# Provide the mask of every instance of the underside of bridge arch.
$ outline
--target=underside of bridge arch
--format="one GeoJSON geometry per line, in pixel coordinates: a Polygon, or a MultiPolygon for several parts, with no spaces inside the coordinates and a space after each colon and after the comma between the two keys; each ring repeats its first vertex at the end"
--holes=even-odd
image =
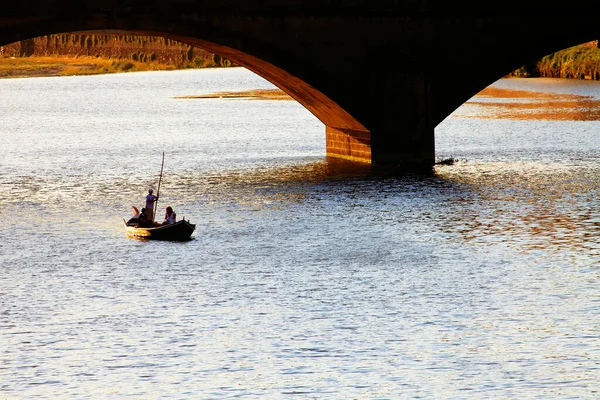
{"type": "Polygon", "coordinates": [[[34,22],[30,24],[22,31],[17,27],[11,32],[13,39],[7,40],[0,37],[0,41],[4,44],[40,36],[65,32],[119,34],[163,37],[191,45],[222,56],[268,80],[306,108],[325,125],[325,135],[326,153],[328,157],[340,158],[363,163],[371,163],[371,134],[368,129],[333,100],[314,87],[299,78],[269,62],[253,55],[216,42],[189,36],[172,34],[153,30],[141,30],[137,28],[137,24],[133,23],[131,29],[125,29],[103,24],[99,25],[93,20],[84,20],[77,23],[71,22],[67,24],[62,24],[58,22],[54,24],[43,23],[38,25],[34,22]]]}
{"type": "MultiPolygon", "coordinates": [[[[371,163],[371,134],[363,125],[331,99],[315,88],[284,70],[266,61],[254,56],[226,46],[200,39],[185,37],[175,37],[171,35],[170,38],[201,48],[212,53],[218,54],[250,70],[271,82],[301,104],[318,118],[326,126],[326,150],[327,156],[365,163],[371,163]]],[[[148,33],[136,32],[140,34],[148,35],[148,33]]]]}

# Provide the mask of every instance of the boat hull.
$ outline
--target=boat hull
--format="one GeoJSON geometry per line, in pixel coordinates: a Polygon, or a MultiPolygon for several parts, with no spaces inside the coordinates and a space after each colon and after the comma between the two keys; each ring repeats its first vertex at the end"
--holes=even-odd
{"type": "Polygon", "coordinates": [[[147,239],[158,240],[163,240],[182,241],[191,239],[191,236],[195,229],[195,225],[186,220],[180,220],[173,224],[156,226],[147,228],[139,227],[125,223],[125,227],[128,235],[130,236],[147,239]]]}

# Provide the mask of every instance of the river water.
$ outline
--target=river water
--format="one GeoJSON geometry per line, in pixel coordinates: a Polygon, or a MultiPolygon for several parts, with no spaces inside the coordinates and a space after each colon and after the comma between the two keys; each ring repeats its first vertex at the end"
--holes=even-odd
{"type": "Polygon", "coordinates": [[[0,237],[0,398],[5,399],[213,399],[236,398],[261,399],[587,399],[600,397],[600,192],[600,126],[595,119],[600,83],[545,79],[496,81],[495,88],[590,97],[540,99],[530,93],[519,96],[482,96],[464,105],[435,129],[437,158],[457,160],[453,165],[437,165],[432,176],[391,176],[371,174],[368,168],[325,159],[324,125],[294,101],[234,99],[183,99],[175,97],[274,87],[243,68],[0,80],[0,216],[4,222],[0,237]],[[142,241],[126,237],[121,219],[131,216],[131,204],[140,207],[149,186],[156,189],[163,150],[165,159],[158,209],[171,204],[179,216],[198,224],[193,240],[183,243],[142,241]]]}

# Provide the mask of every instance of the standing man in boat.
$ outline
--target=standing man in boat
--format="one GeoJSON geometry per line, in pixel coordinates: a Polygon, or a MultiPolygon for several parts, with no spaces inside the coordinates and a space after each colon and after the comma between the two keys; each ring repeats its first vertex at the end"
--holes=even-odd
{"type": "Polygon", "coordinates": [[[155,203],[158,199],[158,197],[154,195],[153,194],[153,189],[150,188],[148,191],[148,195],[146,197],[146,206],[145,204],[146,211],[149,221],[154,221],[155,214],[154,213],[154,207],[155,203]]]}

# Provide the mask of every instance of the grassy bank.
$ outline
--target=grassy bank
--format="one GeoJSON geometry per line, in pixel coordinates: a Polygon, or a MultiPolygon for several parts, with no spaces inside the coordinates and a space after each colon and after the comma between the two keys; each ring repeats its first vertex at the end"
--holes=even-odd
{"type": "Polygon", "coordinates": [[[515,71],[510,74],[511,76],[526,77],[536,77],[559,78],[579,79],[600,80],[600,51],[597,40],[564,49],[555,53],[550,54],[537,61],[534,65],[524,66],[515,71]]]}
{"type": "Polygon", "coordinates": [[[235,66],[232,62],[220,56],[187,44],[161,37],[134,35],[136,36],[109,34],[85,34],[69,33],[42,36],[0,46],[0,77],[23,77],[101,74],[123,72],[196,68],[224,67],[235,66]]]}
{"type": "Polygon", "coordinates": [[[586,44],[572,47],[544,57],[536,64],[537,73],[542,77],[570,78],[577,79],[587,79],[600,80],[600,49],[598,49],[598,42],[594,41],[586,44]]]}
{"type": "Polygon", "coordinates": [[[176,69],[173,65],[162,64],[158,62],[139,62],[128,60],[115,60],[92,57],[80,56],[76,57],[54,56],[32,56],[28,57],[0,57],[0,78],[35,77],[82,75],[88,75],[112,73],[157,70],[171,70],[176,69]]]}
{"type": "MultiPolygon", "coordinates": [[[[100,36],[68,35],[64,34],[38,38],[2,47],[3,54],[0,58],[0,78],[88,75],[126,72],[160,70],[172,70],[186,68],[227,67],[235,64],[219,56],[176,42],[154,37],[100,36]],[[96,47],[87,47],[86,43],[96,43],[96,47]]],[[[600,51],[597,40],[556,52],[545,57],[532,66],[525,66],[509,74],[509,76],[567,78],[600,80],[600,51]]]]}

